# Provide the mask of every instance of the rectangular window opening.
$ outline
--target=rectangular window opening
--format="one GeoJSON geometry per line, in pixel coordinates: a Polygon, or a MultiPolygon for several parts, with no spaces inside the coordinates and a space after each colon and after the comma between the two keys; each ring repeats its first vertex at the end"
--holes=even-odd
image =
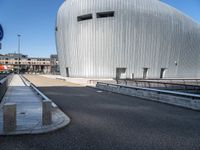
{"type": "Polygon", "coordinates": [[[77,19],[78,22],[86,20],[92,19],[92,14],[85,14],[87,15],[78,16],[77,19]]]}
{"type": "Polygon", "coordinates": [[[115,12],[113,11],[110,11],[106,12],[99,12],[95,15],[97,15],[97,18],[103,18],[110,17],[114,17],[115,12]]]}
{"type": "Polygon", "coordinates": [[[143,68],[143,79],[147,79],[148,73],[149,68],[143,68]]]}
{"type": "Polygon", "coordinates": [[[69,77],[69,68],[67,66],[66,71],[66,77],[69,77]]]}
{"type": "Polygon", "coordinates": [[[160,79],[163,79],[167,68],[161,68],[160,75],[160,79]]]}
{"type": "Polygon", "coordinates": [[[126,77],[126,72],[127,68],[116,68],[116,80],[121,79],[127,78],[126,77]]]}

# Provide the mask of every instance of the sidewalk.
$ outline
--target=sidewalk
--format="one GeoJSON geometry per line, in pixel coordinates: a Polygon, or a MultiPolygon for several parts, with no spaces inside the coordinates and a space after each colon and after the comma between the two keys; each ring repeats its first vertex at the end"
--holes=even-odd
{"type": "Polygon", "coordinates": [[[62,80],[76,84],[84,86],[96,86],[97,82],[105,82],[114,83],[116,82],[112,79],[101,79],[85,78],[78,78],[64,77],[60,75],[42,75],[40,76],[46,77],[51,79],[55,79],[62,80]]]}
{"type": "Polygon", "coordinates": [[[43,126],[42,123],[42,100],[30,87],[26,85],[20,77],[19,75],[14,75],[13,79],[12,80],[1,104],[0,113],[0,135],[4,135],[23,134],[34,134],[47,132],[52,131],[65,126],[70,122],[70,120],[55,104],[52,110],[52,124],[47,126],[43,126]],[[6,133],[4,133],[3,128],[3,105],[7,103],[15,103],[16,105],[16,130],[12,132],[6,133]]]}

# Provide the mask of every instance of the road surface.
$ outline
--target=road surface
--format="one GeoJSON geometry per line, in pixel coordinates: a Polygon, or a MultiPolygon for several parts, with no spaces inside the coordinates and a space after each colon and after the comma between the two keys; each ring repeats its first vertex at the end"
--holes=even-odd
{"type": "Polygon", "coordinates": [[[146,100],[107,92],[103,92],[92,88],[83,87],[68,83],[63,81],[50,79],[39,76],[28,76],[27,78],[32,81],[68,115],[71,119],[71,123],[66,127],[55,132],[41,135],[26,135],[10,137],[0,137],[0,149],[39,150],[37,149],[45,150],[66,150],[134,150],[155,150],[159,149],[168,150],[200,150],[200,112],[195,111],[146,100]]]}

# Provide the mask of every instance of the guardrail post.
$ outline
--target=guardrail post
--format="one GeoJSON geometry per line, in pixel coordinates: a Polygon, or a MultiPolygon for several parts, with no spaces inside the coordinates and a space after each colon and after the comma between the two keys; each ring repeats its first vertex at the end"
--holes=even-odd
{"type": "Polygon", "coordinates": [[[43,125],[50,125],[52,122],[52,102],[48,100],[46,100],[42,102],[42,121],[43,125]]]}
{"type": "Polygon", "coordinates": [[[4,104],[3,109],[3,126],[4,132],[10,132],[15,130],[16,128],[16,104],[12,103],[6,103],[8,104],[4,104]]]}

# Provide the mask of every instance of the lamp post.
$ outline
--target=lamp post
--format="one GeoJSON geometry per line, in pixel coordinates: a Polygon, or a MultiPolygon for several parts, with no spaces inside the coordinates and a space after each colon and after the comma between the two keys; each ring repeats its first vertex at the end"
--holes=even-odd
{"type": "Polygon", "coordinates": [[[20,72],[20,42],[21,38],[20,40],[21,36],[20,34],[16,35],[18,36],[18,75],[20,72]]]}

